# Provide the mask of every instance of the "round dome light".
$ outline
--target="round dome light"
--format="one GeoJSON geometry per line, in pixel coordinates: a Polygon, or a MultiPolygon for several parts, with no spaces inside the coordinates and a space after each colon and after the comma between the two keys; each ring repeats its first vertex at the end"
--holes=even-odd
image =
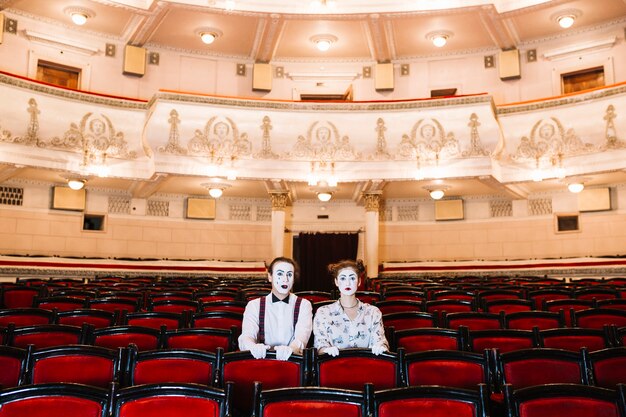
{"type": "Polygon", "coordinates": [[[437,200],[439,200],[444,197],[445,193],[443,190],[439,189],[435,189],[435,190],[430,191],[430,195],[432,199],[437,200]]]}
{"type": "Polygon", "coordinates": [[[221,197],[223,193],[223,190],[220,188],[212,188],[210,189],[209,190],[209,195],[214,198],[216,199],[221,197]]]}
{"type": "Polygon", "coordinates": [[[568,190],[572,193],[579,193],[584,190],[584,184],[582,183],[572,183],[568,184],[568,190]]]}
{"type": "Polygon", "coordinates": [[[318,199],[323,202],[327,202],[332,198],[332,194],[329,192],[321,192],[317,194],[318,199]]]}

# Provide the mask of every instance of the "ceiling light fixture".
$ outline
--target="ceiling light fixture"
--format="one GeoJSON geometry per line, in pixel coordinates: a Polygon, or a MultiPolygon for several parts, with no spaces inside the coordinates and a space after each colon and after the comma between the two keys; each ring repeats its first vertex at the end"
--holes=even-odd
{"type": "Polygon", "coordinates": [[[200,38],[203,43],[208,45],[213,43],[218,37],[222,36],[222,32],[218,29],[207,27],[196,29],[196,33],[200,38]]]}
{"type": "Polygon", "coordinates": [[[431,185],[425,186],[423,188],[428,191],[431,198],[435,200],[439,200],[443,198],[445,195],[445,191],[449,189],[449,188],[450,187],[442,185],[435,184],[431,185]]]}
{"type": "Polygon", "coordinates": [[[338,41],[338,39],[336,36],[329,34],[319,34],[321,35],[316,35],[310,38],[311,42],[313,42],[319,51],[324,52],[328,51],[332,45],[334,43],[338,41]]]}
{"type": "Polygon", "coordinates": [[[436,31],[426,34],[426,38],[432,42],[434,46],[440,48],[446,45],[448,40],[453,36],[453,33],[449,31],[436,31]]]}
{"type": "Polygon", "coordinates": [[[566,9],[568,10],[563,10],[553,14],[551,17],[553,21],[557,22],[561,28],[566,29],[572,27],[575,22],[582,14],[581,10],[575,9],[566,9]]]}
{"type": "Polygon", "coordinates": [[[69,179],[67,185],[73,190],[80,190],[85,186],[86,182],[86,180],[82,179],[69,179]]]}
{"type": "Polygon", "coordinates": [[[323,202],[328,202],[332,197],[332,193],[330,192],[318,192],[317,195],[318,199],[323,202]]]}
{"type": "Polygon", "coordinates": [[[584,184],[581,182],[575,182],[568,184],[568,190],[572,193],[579,193],[584,190],[584,184]]]}
{"type": "Polygon", "coordinates": [[[223,194],[224,190],[232,186],[228,183],[224,182],[218,178],[213,178],[209,182],[200,184],[201,186],[207,189],[209,194],[212,198],[216,199],[220,198],[223,194]]]}
{"type": "Polygon", "coordinates": [[[64,13],[70,16],[71,20],[76,25],[81,26],[85,24],[89,18],[95,17],[95,13],[92,10],[81,7],[70,6],[64,9],[64,13]]]}

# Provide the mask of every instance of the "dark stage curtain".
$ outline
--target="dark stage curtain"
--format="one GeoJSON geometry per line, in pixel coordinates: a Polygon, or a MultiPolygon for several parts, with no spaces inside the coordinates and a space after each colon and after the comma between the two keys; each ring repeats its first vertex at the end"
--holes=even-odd
{"type": "Polygon", "coordinates": [[[300,233],[298,238],[299,246],[297,253],[297,260],[300,266],[300,278],[295,287],[296,291],[314,290],[321,291],[331,291],[336,288],[327,271],[327,266],[332,263],[345,259],[355,259],[357,254],[358,244],[358,233],[300,233]]]}

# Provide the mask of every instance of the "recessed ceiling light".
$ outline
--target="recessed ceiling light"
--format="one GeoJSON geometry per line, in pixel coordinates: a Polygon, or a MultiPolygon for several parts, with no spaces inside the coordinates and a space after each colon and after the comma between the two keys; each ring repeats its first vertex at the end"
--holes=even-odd
{"type": "Polygon", "coordinates": [[[319,51],[325,52],[329,50],[333,43],[337,42],[338,38],[336,36],[328,34],[319,34],[321,35],[316,35],[310,38],[311,42],[313,42],[319,51]]]}
{"type": "Polygon", "coordinates": [[[453,36],[453,33],[449,31],[436,31],[430,32],[425,37],[432,42],[435,47],[442,47],[446,45],[448,40],[453,36]]]}
{"type": "Polygon", "coordinates": [[[208,27],[198,28],[195,32],[200,38],[203,43],[208,45],[213,43],[216,39],[222,35],[221,31],[217,29],[208,27]]]}

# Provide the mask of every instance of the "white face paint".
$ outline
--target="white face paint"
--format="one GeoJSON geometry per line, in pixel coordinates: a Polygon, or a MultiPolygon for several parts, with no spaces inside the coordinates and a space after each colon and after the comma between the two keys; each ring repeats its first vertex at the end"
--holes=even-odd
{"type": "Polygon", "coordinates": [[[277,262],[273,267],[272,275],[271,273],[270,278],[272,283],[274,291],[281,295],[287,295],[291,290],[293,285],[294,279],[294,266],[287,262],[277,262]]]}
{"type": "Polygon", "coordinates": [[[359,282],[357,273],[351,268],[346,268],[339,270],[335,283],[342,295],[354,295],[357,290],[358,284],[359,282]]]}

